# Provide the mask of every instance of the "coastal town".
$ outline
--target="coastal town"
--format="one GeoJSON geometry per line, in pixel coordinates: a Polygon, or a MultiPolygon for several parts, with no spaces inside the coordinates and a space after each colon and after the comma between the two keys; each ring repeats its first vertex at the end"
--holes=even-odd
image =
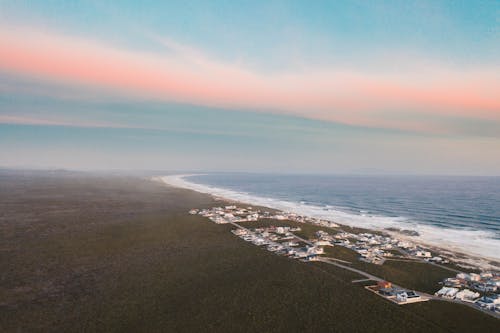
{"type": "Polygon", "coordinates": [[[200,215],[217,224],[230,224],[235,227],[231,232],[243,240],[275,254],[304,262],[321,262],[357,273],[367,278],[353,281],[353,283],[361,282],[370,284],[364,287],[381,297],[399,305],[432,300],[450,301],[470,306],[500,318],[500,273],[488,271],[480,272],[462,272],[459,265],[450,266],[450,258],[408,241],[400,239],[388,234],[363,230],[350,230],[334,222],[287,212],[261,210],[250,206],[244,207],[233,205],[227,205],[223,207],[215,207],[208,209],[193,209],[188,212],[193,215],[200,215]],[[383,265],[387,261],[394,260],[407,261],[411,260],[441,267],[450,271],[453,275],[437,283],[435,293],[431,294],[402,287],[352,266],[350,261],[332,256],[330,249],[336,247],[344,248],[356,255],[359,261],[375,265],[383,265]],[[314,232],[306,236],[302,231],[308,226],[315,226],[314,232]],[[265,225],[251,225],[259,221],[268,221],[265,225]],[[293,225],[286,223],[291,221],[293,225]]]}

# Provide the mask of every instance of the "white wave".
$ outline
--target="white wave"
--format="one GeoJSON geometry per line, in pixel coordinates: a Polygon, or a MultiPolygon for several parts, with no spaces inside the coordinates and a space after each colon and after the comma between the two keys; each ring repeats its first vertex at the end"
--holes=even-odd
{"type": "MultiPolygon", "coordinates": [[[[500,261],[500,240],[496,239],[494,233],[481,230],[472,230],[444,228],[412,222],[403,217],[391,217],[369,214],[365,211],[360,215],[344,212],[331,206],[321,207],[307,204],[303,202],[293,202],[257,196],[242,192],[195,183],[186,180],[185,178],[193,175],[189,175],[174,175],[159,177],[157,179],[169,185],[188,189],[235,201],[261,206],[311,217],[333,221],[344,225],[369,229],[380,230],[392,228],[417,231],[419,235],[406,238],[413,242],[441,248],[493,260],[500,261]]],[[[404,237],[398,233],[399,238],[404,237]]]]}

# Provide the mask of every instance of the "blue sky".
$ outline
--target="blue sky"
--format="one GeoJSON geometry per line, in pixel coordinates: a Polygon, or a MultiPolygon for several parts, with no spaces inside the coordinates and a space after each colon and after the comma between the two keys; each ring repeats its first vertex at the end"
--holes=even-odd
{"type": "Polygon", "coordinates": [[[500,121],[499,18],[499,1],[206,1],[159,2],[109,1],[0,1],[1,40],[0,57],[0,167],[58,167],[84,169],[143,169],[346,173],[364,170],[379,170],[390,173],[461,174],[500,175],[500,121]]]}

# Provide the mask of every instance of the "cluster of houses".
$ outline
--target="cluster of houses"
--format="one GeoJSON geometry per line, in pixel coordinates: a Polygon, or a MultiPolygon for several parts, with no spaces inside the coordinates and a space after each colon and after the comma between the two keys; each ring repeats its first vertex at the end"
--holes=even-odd
{"type": "Polygon", "coordinates": [[[216,207],[209,209],[192,209],[188,212],[193,215],[197,214],[208,218],[212,221],[218,224],[222,224],[234,222],[256,221],[261,218],[265,215],[269,215],[269,213],[263,214],[259,211],[252,208],[253,207],[242,208],[232,205],[228,206],[222,207],[216,207]]]}
{"type": "Polygon", "coordinates": [[[346,232],[340,232],[331,236],[323,235],[321,239],[331,238],[333,244],[345,247],[354,251],[360,255],[360,260],[376,264],[383,264],[386,257],[395,255],[391,252],[390,252],[398,242],[398,241],[387,236],[377,235],[378,234],[364,233],[357,234],[346,232]]]}
{"type": "Polygon", "coordinates": [[[375,264],[383,264],[387,258],[391,257],[410,258],[422,259],[429,262],[445,264],[450,261],[439,256],[433,256],[431,252],[421,247],[406,241],[399,240],[386,235],[374,234],[365,232],[357,234],[345,232],[340,232],[333,236],[335,245],[343,246],[357,252],[360,256],[360,260],[375,264]]]}
{"type": "Polygon", "coordinates": [[[287,212],[279,212],[275,214],[265,211],[256,210],[252,207],[241,208],[233,205],[222,207],[216,207],[209,209],[193,209],[188,212],[193,215],[198,214],[208,218],[214,222],[220,224],[235,222],[256,221],[259,219],[270,219],[291,221],[301,223],[306,223],[331,228],[336,228],[340,226],[333,222],[329,221],[287,212]]]}
{"type": "Polygon", "coordinates": [[[251,229],[243,228],[239,228],[232,230],[232,233],[244,240],[258,246],[263,246],[269,251],[281,255],[290,257],[296,259],[300,259],[304,261],[315,261],[319,258],[317,256],[324,253],[323,247],[317,246],[310,246],[302,243],[292,232],[302,230],[298,227],[277,226],[279,227],[271,226],[273,227],[251,229]]]}
{"type": "MultiPolygon", "coordinates": [[[[343,231],[338,225],[332,222],[285,212],[273,213],[257,210],[252,207],[244,208],[231,205],[223,207],[216,207],[209,209],[191,209],[190,214],[203,216],[218,224],[258,221],[260,219],[271,219],[279,221],[292,221],[300,223],[306,223],[329,228],[338,228],[333,234],[320,230],[315,233],[316,238],[309,241],[298,237],[292,232],[301,231],[301,227],[277,226],[258,228],[245,228],[239,225],[231,232],[244,240],[274,253],[303,261],[319,261],[319,255],[324,254],[324,246],[341,246],[357,252],[360,260],[375,264],[382,264],[389,258],[413,258],[439,264],[450,263],[446,258],[435,256],[428,250],[414,244],[385,235],[365,232],[357,234],[343,231]]],[[[474,303],[480,307],[500,313],[500,273],[484,273],[479,274],[471,273],[459,273],[454,277],[447,278],[442,283],[442,287],[434,296],[474,303]]],[[[427,296],[420,295],[414,291],[393,286],[390,282],[381,281],[375,286],[370,286],[366,288],[389,300],[398,304],[404,304],[429,300],[427,296]]]]}
{"type": "Polygon", "coordinates": [[[331,228],[337,228],[340,226],[339,225],[331,221],[304,216],[294,213],[286,212],[282,212],[271,217],[271,218],[279,220],[286,220],[295,222],[300,223],[308,223],[314,225],[331,228]]]}
{"type": "MultiPolygon", "coordinates": [[[[334,235],[331,235],[323,231],[319,231],[316,235],[318,239],[316,245],[321,246],[328,246],[339,245],[350,249],[356,252],[360,255],[360,260],[375,264],[383,264],[388,257],[398,256],[419,258],[431,262],[444,264],[450,262],[442,257],[432,255],[430,251],[414,245],[408,242],[399,240],[385,235],[366,233],[361,233],[357,234],[341,231],[334,235]]],[[[304,216],[293,213],[279,212],[273,214],[267,211],[262,211],[249,207],[244,208],[233,205],[222,207],[216,207],[209,209],[193,209],[188,212],[193,215],[197,214],[208,218],[215,223],[220,224],[240,222],[256,221],[260,219],[268,219],[293,221],[300,223],[306,223],[331,228],[339,228],[339,225],[333,222],[304,216]]]]}
{"type": "Polygon", "coordinates": [[[472,273],[459,273],[454,277],[447,278],[442,282],[443,287],[434,294],[440,297],[459,300],[474,303],[479,306],[493,311],[500,312],[500,273],[484,272],[480,274],[472,273]]]}

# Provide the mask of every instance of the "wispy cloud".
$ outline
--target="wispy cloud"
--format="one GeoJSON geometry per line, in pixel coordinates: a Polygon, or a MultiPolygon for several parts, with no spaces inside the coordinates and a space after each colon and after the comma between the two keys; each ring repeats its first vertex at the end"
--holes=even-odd
{"type": "Polygon", "coordinates": [[[262,134],[249,131],[244,132],[240,131],[202,129],[182,128],[176,128],[168,126],[132,126],[123,124],[107,122],[92,122],[80,119],[66,120],[57,120],[45,118],[38,118],[27,116],[5,115],[0,115],[0,124],[11,125],[45,126],[69,127],[82,128],[124,129],[145,130],[151,134],[155,132],[163,133],[164,132],[168,133],[187,134],[197,136],[233,137],[248,138],[259,138],[262,134]]]}
{"type": "Polygon", "coordinates": [[[94,122],[80,121],[71,121],[55,120],[39,118],[28,117],[11,115],[0,115],[0,124],[24,125],[43,126],[61,126],[70,127],[93,128],[136,128],[131,126],[109,123],[94,122]]]}
{"type": "Polygon", "coordinates": [[[44,33],[31,29],[3,25],[0,30],[0,70],[60,82],[108,89],[131,96],[210,106],[297,115],[308,118],[341,122],[345,124],[425,131],[435,131],[434,124],[423,117],[417,119],[397,117],[399,111],[410,111],[433,115],[470,117],[500,120],[500,69],[494,66],[459,69],[439,63],[408,57],[400,72],[377,70],[368,71],[357,68],[312,68],[295,72],[265,73],[253,70],[240,64],[227,63],[212,59],[196,48],[184,45],[163,37],[155,37],[158,42],[165,47],[165,53],[152,53],[117,48],[100,41],[68,36],[56,32],[44,33]],[[382,110],[386,116],[379,116],[382,110]]]}

